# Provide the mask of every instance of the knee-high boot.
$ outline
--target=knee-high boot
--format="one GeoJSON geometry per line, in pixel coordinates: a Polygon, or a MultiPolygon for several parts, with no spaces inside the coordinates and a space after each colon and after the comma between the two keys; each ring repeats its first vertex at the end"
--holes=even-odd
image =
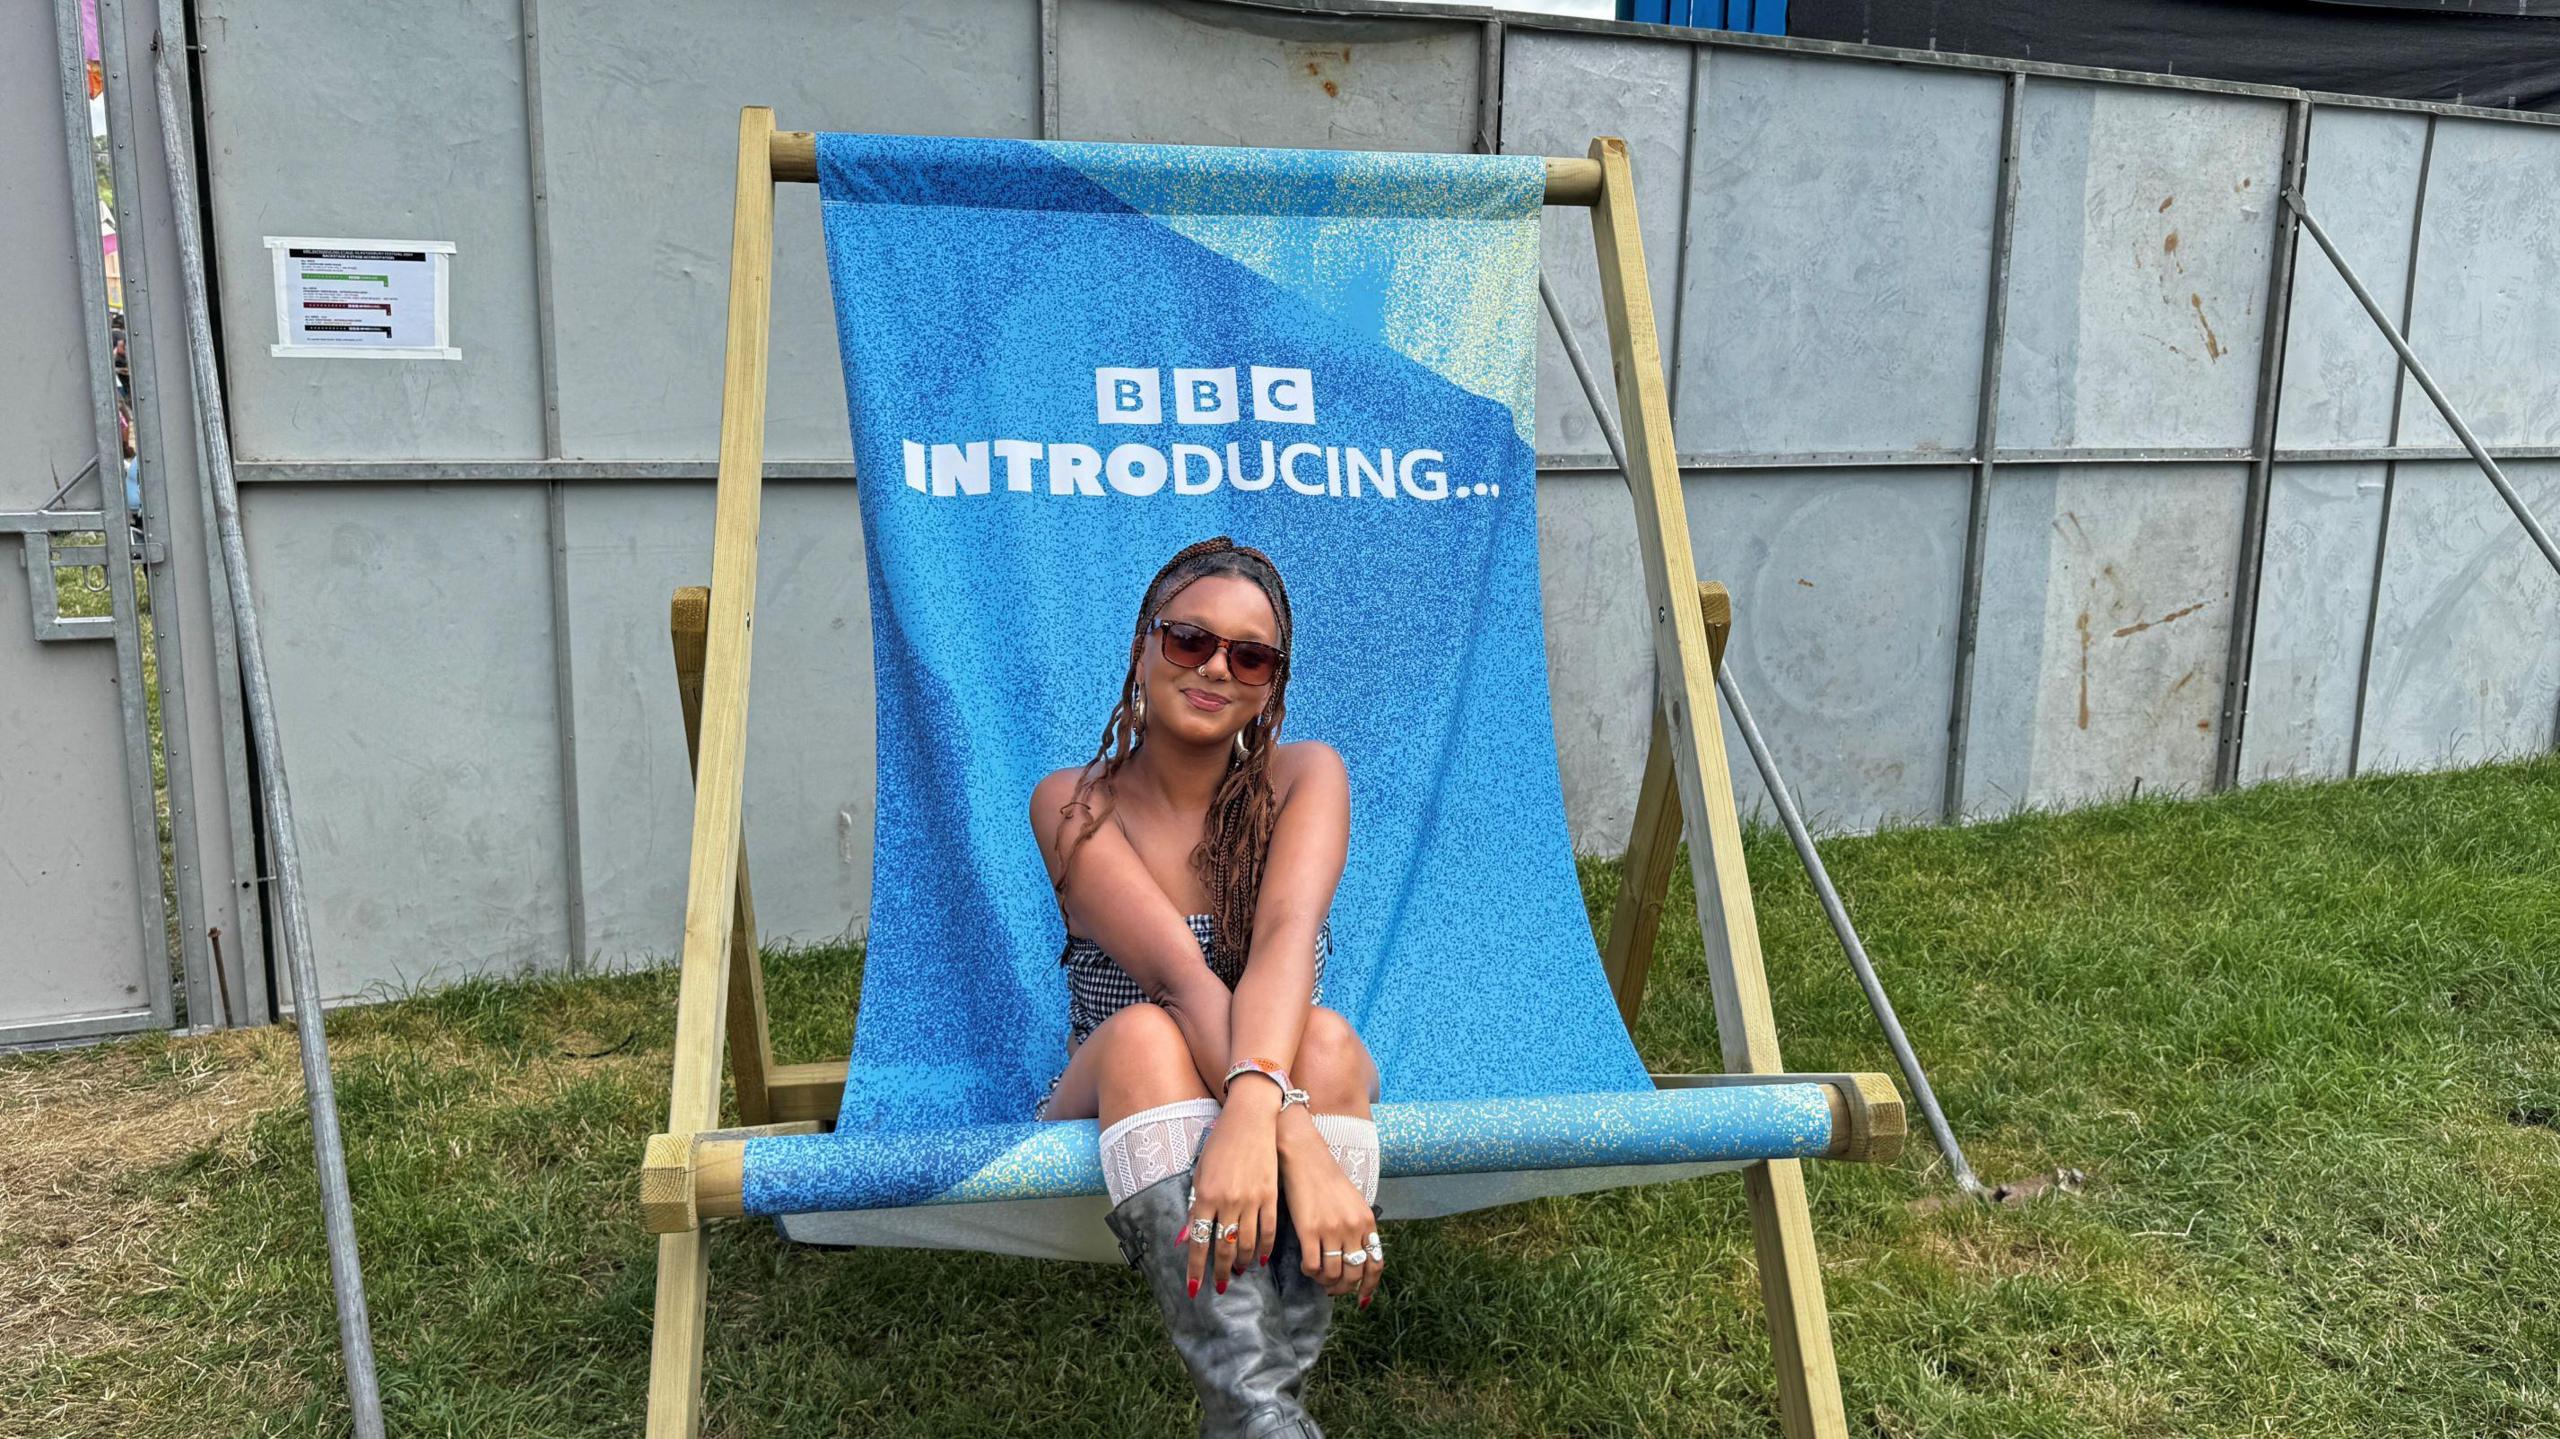
{"type": "Polygon", "coordinates": [[[1298,1397],[1320,1347],[1332,1300],[1298,1269],[1298,1247],[1284,1214],[1270,1267],[1252,1267],[1231,1279],[1224,1295],[1215,1292],[1212,1272],[1195,1298],[1187,1292],[1187,1246],[1175,1238],[1189,1215],[1192,1174],[1188,1169],[1147,1185],[1113,1208],[1106,1219],[1132,1266],[1146,1275],[1174,1345],[1192,1376],[1202,1407],[1201,1439],[1324,1439],[1298,1397]]]}

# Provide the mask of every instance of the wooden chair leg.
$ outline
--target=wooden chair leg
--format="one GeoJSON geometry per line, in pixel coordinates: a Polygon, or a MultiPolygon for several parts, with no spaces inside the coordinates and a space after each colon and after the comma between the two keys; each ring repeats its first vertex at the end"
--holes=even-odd
{"type": "MultiPolygon", "coordinates": [[[[1682,819],[1670,737],[1658,702],[1647,747],[1632,833],[1624,853],[1622,883],[1603,950],[1604,968],[1630,1036],[1634,1034],[1681,834],[1682,819]]],[[[1704,582],[1697,587],[1713,665],[1720,667],[1732,620],[1730,595],[1722,583],[1704,582]]]]}
{"type": "Polygon", "coordinates": [[[701,1419],[702,1364],[707,1313],[707,1245],[705,1232],[698,1228],[659,1236],[657,1282],[646,1431],[647,1439],[697,1439],[701,1419]]]}
{"type": "MultiPolygon", "coordinates": [[[[742,837],[737,863],[736,902],[731,932],[727,1006],[728,1062],[734,1081],[741,1125],[758,1126],[774,1121],[770,1088],[774,1067],[746,851],[742,837]]],[[[709,588],[689,585],[675,591],[670,605],[670,628],[679,698],[686,738],[689,767],[698,767],[703,686],[709,614],[709,588]]]]}
{"type": "MultiPolygon", "coordinates": [[[[1691,821],[1690,859],[1726,1070],[1747,1073],[1783,1073],[1740,840],[1705,617],[1696,603],[1696,577],[1626,148],[1622,140],[1603,138],[1591,146],[1603,176],[1592,214],[1627,450],[1628,474],[1651,613],[1662,720],[1681,802],[1691,821]]],[[[1764,1299],[1769,1310],[1781,1422],[1790,1439],[1845,1439],[1846,1428],[1822,1287],[1799,1166],[1790,1161],[1755,1165],[1745,1173],[1764,1299]]]]}

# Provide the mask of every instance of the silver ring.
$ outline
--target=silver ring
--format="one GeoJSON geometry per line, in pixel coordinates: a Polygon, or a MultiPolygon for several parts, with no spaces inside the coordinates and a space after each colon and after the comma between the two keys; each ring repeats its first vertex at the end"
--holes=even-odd
{"type": "Polygon", "coordinates": [[[1365,1250],[1370,1262],[1383,1263],[1383,1250],[1381,1245],[1373,1238],[1365,1250]]]}
{"type": "Polygon", "coordinates": [[[1227,1222],[1218,1225],[1216,1231],[1216,1238],[1221,1244],[1234,1238],[1240,1229],[1240,1224],[1235,1222],[1227,1222]]]}
{"type": "Polygon", "coordinates": [[[1363,1241],[1364,1246],[1373,1251],[1378,1249],[1381,1244],[1381,1238],[1377,1231],[1373,1230],[1367,1233],[1363,1241]]]}
{"type": "Polygon", "coordinates": [[[1365,1249],[1354,1249],[1343,1253],[1343,1263],[1348,1266],[1354,1266],[1365,1265],[1368,1261],[1369,1257],[1365,1249]]]}
{"type": "Polygon", "coordinates": [[[1205,1217],[1192,1220],[1185,1239],[1191,1244],[1205,1244],[1209,1242],[1213,1227],[1213,1221],[1205,1217]]]}
{"type": "Polygon", "coordinates": [[[1340,1257],[1344,1255],[1345,1251],[1337,1249],[1327,1249],[1322,1251],[1323,1257],[1340,1257]]]}

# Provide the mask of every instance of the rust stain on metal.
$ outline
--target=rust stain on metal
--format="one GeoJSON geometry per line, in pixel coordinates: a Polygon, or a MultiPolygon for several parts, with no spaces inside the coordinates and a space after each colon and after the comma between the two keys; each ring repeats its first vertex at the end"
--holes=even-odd
{"type": "Polygon", "coordinates": [[[2173,695],[2189,683],[2195,678],[2197,671],[2191,668],[2169,687],[2167,693],[2173,695]]]}
{"type": "Polygon", "coordinates": [[[2227,351],[2220,345],[2213,329],[2202,308],[2200,294],[2190,292],[2190,303],[2205,336],[2208,359],[2217,361],[2227,351]]]}
{"type": "Polygon", "coordinates": [[[2179,247],[2179,232],[2173,229],[2166,236],[2162,246],[2164,253],[2174,253],[2179,247]]]}
{"type": "MultiPolygon", "coordinates": [[[[2193,614],[2210,604],[2211,600],[2201,600],[2190,605],[2174,610],[2155,620],[2142,621],[2113,631],[2112,637],[2123,638],[2142,632],[2159,625],[2164,625],[2193,614]]],[[[2179,683],[2186,683],[2183,678],[2179,683]]]]}
{"type": "Polygon", "coordinates": [[[1815,588],[1814,584],[1808,579],[1800,578],[1795,582],[1799,585],[1806,588],[1815,588]]]}
{"type": "Polygon", "coordinates": [[[2158,212],[2164,212],[2171,207],[2174,200],[2174,195],[2164,197],[2158,207],[2158,212]]]}
{"type": "Polygon", "coordinates": [[[2090,727],[2089,678],[2089,652],[2092,640],[2090,626],[2090,614],[2085,610],[2078,615],[2077,626],[2080,639],[2080,665],[2077,726],[2084,732],[2090,727]]]}

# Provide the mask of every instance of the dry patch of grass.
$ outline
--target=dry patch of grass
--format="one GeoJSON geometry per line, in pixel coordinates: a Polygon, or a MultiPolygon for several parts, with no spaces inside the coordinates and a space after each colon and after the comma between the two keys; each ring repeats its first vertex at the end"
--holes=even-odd
{"type": "Polygon", "coordinates": [[[225,1141],[261,1113],[295,1101],[298,1089],[291,1037],[279,1031],[244,1031],[203,1039],[96,1048],[0,1068],[0,1131],[13,1137],[0,1151],[0,1383],[41,1365],[142,1345],[144,1337],[109,1316],[112,1300],[160,1284],[170,1230],[181,1218],[131,1184],[132,1177],[225,1141]]]}

